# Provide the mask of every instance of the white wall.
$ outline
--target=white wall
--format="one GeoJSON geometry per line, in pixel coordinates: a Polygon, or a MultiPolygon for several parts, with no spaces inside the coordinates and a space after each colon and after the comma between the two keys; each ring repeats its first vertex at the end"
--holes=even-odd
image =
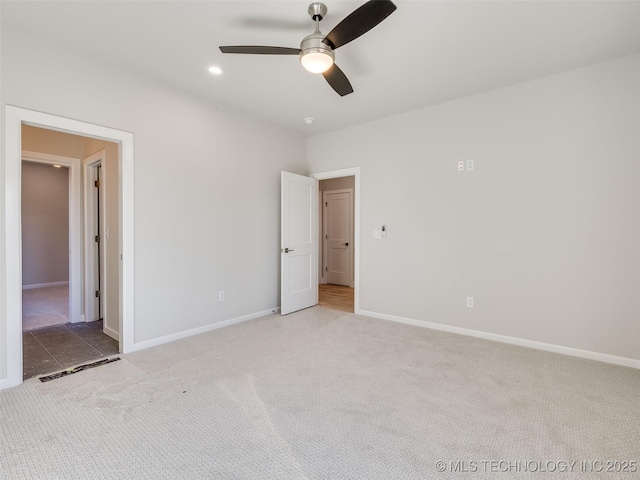
{"type": "Polygon", "coordinates": [[[36,285],[69,281],[69,168],[54,168],[50,165],[27,162],[22,162],[22,259],[23,285],[36,285]]]}
{"type": "MultiPolygon", "coordinates": [[[[155,81],[116,68],[101,60],[62,46],[12,26],[4,25],[2,31],[1,107],[8,104],[128,131],[135,135],[135,343],[143,342],[277,307],[279,303],[279,173],[282,169],[298,172],[304,171],[305,142],[297,135],[240,113],[223,109],[172,89],[155,81]],[[218,302],[217,291],[226,291],[226,301],[218,302]]],[[[0,318],[0,332],[5,327],[0,318]]]]}
{"type": "Polygon", "coordinates": [[[318,172],[353,166],[361,166],[361,278],[360,305],[363,310],[640,360],[640,252],[640,56],[633,56],[428,108],[308,139],[309,171],[318,172]],[[475,171],[457,172],[457,161],[474,159],[475,171]],[[372,230],[388,225],[388,237],[373,240],[372,230]],[[465,308],[467,296],[475,297],[475,309],[465,308]]]}

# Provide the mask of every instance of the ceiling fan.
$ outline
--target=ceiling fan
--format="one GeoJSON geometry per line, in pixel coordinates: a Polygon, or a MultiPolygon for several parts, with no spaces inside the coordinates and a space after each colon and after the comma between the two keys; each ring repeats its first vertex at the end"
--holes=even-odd
{"type": "Polygon", "coordinates": [[[313,73],[321,73],[330,85],[339,95],[344,96],[353,92],[352,86],[344,73],[334,62],[334,50],[352,41],[372,29],[395,11],[397,7],[389,0],[369,0],[345,18],[325,36],[320,32],[319,23],[327,12],[327,8],[323,3],[317,2],[310,4],[308,12],[315,24],[315,31],[303,39],[299,48],[294,48],[267,46],[220,46],[221,53],[228,54],[295,55],[299,55],[302,65],[309,71],[313,73]]]}

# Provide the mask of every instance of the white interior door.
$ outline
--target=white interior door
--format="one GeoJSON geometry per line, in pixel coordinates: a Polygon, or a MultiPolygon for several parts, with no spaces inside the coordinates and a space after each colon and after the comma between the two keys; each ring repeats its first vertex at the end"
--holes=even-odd
{"type": "Polygon", "coordinates": [[[318,185],[316,179],[286,172],[282,172],[281,183],[281,314],[283,315],[318,304],[318,281],[317,264],[318,247],[317,243],[318,221],[317,207],[318,195],[318,185]]]}
{"type": "Polygon", "coordinates": [[[351,271],[353,242],[351,238],[352,222],[352,207],[351,192],[346,190],[324,192],[323,199],[325,207],[324,215],[325,223],[326,271],[327,283],[336,285],[351,286],[351,271]]]}

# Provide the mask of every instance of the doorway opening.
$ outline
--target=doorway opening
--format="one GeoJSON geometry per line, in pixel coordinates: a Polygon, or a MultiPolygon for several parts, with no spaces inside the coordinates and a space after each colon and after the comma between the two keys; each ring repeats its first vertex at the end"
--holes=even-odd
{"type": "Polygon", "coordinates": [[[23,333],[69,322],[71,307],[71,298],[69,292],[70,268],[73,258],[69,255],[71,206],[70,197],[70,184],[71,168],[62,162],[53,164],[38,161],[33,154],[29,160],[22,160],[22,247],[23,333]]]}
{"type": "Polygon", "coordinates": [[[106,278],[107,261],[115,271],[119,262],[117,245],[118,203],[117,174],[118,146],[114,143],[22,124],[22,262],[23,284],[22,319],[23,339],[23,379],[47,374],[119,352],[117,318],[105,318],[103,314],[108,298],[113,313],[119,311],[118,296],[106,294],[118,291],[118,275],[106,278]],[[111,165],[111,178],[99,178],[100,172],[111,165]],[[106,241],[104,232],[110,225],[116,236],[106,241]],[[109,257],[105,254],[109,243],[116,244],[109,257]],[[87,153],[101,150],[81,160],[87,153]],[[74,155],[69,158],[59,153],[74,155]],[[86,263],[82,268],[83,255],[86,263]]]}
{"type": "MultiPolygon", "coordinates": [[[[9,388],[23,382],[22,302],[22,284],[21,185],[23,149],[23,126],[40,128],[47,131],[84,136],[87,141],[104,141],[113,143],[116,152],[113,156],[118,165],[117,176],[113,185],[117,185],[116,206],[118,229],[112,232],[116,253],[117,263],[110,273],[118,279],[114,293],[120,302],[112,316],[118,325],[120,352],[127,353],[135,350],[133,315],[134,240],[133,235],[133,135],[127,132],[12,106],[5,106],[5,171],[4,179],[5,205],[5,222],[4,281],[0,283],[0,296],[5,302],[5,315],[0,318],[0,331],[6,332],[0,339],[0,389],[9,388]]],[[[70,325],[84,325],[84,310],[82,290],[74,289],[73,284],[82,284],[83,274],[82,249],[82,212],[80,203],[75,201],[70,223],[77,227],[71,235],[69,249],[72,259],[81,258],[71,262],[69,276],[70,298],[70,325]]],[[[72,157],[78,162],[71,165],[71,187],[77,194],[73,198],[81,198],[81,154],[72,157]]]]}
{"type": "Polygon", "coordinates": [[[359,240],[358,236],[359,212],[359,167],[311,175],[318,181],[318,233],[318,304],[324,307],[349,312],[357,312],[359,295],[358,260],[357,249],[359,240]]]}

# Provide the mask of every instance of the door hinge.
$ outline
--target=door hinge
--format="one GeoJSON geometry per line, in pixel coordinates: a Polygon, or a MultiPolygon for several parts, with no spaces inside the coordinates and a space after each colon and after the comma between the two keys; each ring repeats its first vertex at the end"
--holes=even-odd
{"type": "Polygon", "coordinates": [[[95,237],[95,242],[98,243],[100,242],[100,237],[101,236],[97,235],[95,237]]]}
{"type": "Polygon", "coordinates": [[[100,290],[96,290],[95,293],[95,297],[100,298],[101,296],[101,292],[100,290]]]}
{"type": "Polygon", "coordinates": [[[325,239],[328,239],[328,234],[325,234],[325,239]]]}
{"type": "Polygon", "coordinates": [[[95,180],[94,182],[94,186],[97,188],[101,187],[100,186],[100,182],[99,180],[95,180]]]}
{"type": "Polygon", "coordinates": [[[325,271],[328,271],[328,267],[325,267],[325,271]]]}
{"type": "Polygon", "coordinates": [[[328,207],[328,202],[325,202],[325,207],[328,207]]]}

